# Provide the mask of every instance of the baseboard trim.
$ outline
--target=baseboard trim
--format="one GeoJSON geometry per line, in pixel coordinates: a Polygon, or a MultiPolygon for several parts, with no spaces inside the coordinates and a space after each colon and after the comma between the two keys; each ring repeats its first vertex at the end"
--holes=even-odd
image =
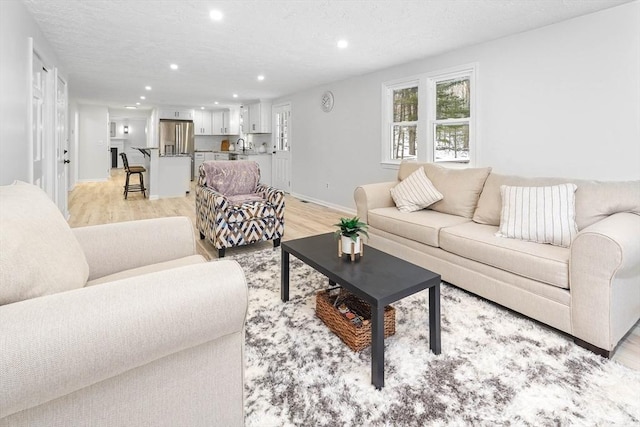
{"type": "Polygon", "coordinates": [[[304,201],[312,202],[312,203],[347,213],[351,215],[356,215],[356,210],[352,208],[348,208],[340,205],[332,204],[332,203],[317,199],[300,194],[291,192],[290,195],[304,201]]]}

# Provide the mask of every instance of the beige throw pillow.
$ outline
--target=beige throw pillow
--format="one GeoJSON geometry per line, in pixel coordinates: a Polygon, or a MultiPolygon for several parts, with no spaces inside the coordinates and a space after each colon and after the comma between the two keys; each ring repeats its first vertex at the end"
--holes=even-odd
{"type": "Polygon", "coordinates": [[[519,187],[502,185],[500,189],[502,197],[502,206],[499,231],[495,234],[498,236],[542,243],[547,243],[558,246],[569,247],[578,230],[575,220],[575,193],[577,186],[572,183],[567,183],[553,186],[541,187],[519,187]]]}
{"type": "Polygon", "coordinates": [[[491,167],[483,168],[472,168],[458,169],[448,168],[433,164],[425,164],[424,167],[428,177],[436,188],[443,194],[443,199],[432,205],[430,208],[436,211],[461,216],[467,218],[472,218],[480,195],[487,177],[491,171],[491,167]]]}
{"type": "Polygon", "coordinates": [[[425,208],[442,199],[443,195],[439,192],[433,184],[427,177],[423,168],[419,168],[405,179],[390,190],[393,199],[397,207],[400,211],[405,213],[417,211],[425,208]]]}

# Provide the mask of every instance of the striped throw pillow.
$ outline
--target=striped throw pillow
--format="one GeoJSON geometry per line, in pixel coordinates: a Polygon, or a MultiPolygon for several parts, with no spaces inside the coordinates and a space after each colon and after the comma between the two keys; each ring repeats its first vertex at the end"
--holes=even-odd
{"type": "Polygon", "coordinates": [[[502,200],[501,216],[498,236],[542,243],[547,243],[558,246],[569,247],[578,230],[575,220],[575,193],[577,186],[571,183],[541,187],[521,187],[502,185],[500,189],[502,200]]]}
{"type": "Polygon", "coordinates": [[[443,195],[439,192],[428,178],[423,168],[421,167],[414,172],[390,190],[393,199],[398,209],[402,212],[413,212],[423,209],[440,200],[443,199],[443,195]]]}

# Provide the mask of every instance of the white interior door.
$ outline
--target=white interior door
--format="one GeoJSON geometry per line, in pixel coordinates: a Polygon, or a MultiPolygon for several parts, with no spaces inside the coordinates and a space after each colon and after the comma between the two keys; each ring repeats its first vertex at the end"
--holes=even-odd
{"type": "Polygon", "coordinates": [[[45,138],[46,110],[45,105],[47,86],[47,71],[41,59],[36,52],[33,52],[32,61],[32,93],[31,142],[29,150],[30,156],[30,179],[32,183],[45,190],[47,189],[45,155],[45,138]]]}
{"type": "Polygon", "coordinates": [[[273,186],[288,193],[291,192],[291,104],[278,105],[273,107],[274,131],[274,150],[272,158],[272,170],[273,186]]]}
{"type": "Polygon", "coordinates": [[[56,130],[55,139],[55,156],[56,160],[55,185],[55,200],[58,207],[66,219],[68,216],[68,205],[67,201],[68,189],[68,182],[67,178],[68,174],[69,152],[68,123],[67,115],[68,109],[67,90],[67,83],[59,76],[56,68],[55,72],[56,76],[56,97],[55,126],[56,130]]]}

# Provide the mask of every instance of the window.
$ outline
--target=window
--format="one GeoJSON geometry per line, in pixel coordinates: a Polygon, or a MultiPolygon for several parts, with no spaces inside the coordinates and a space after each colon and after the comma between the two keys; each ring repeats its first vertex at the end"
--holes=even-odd
{"type": "Polygon", "coordinates": [[[416,159],[418,151],[418,81],[389,85],[384,85],[385,110],[387,118],[384,122],[383,139],[383,161],[397,163],[404,159],[416,159]]]}
{"type": "Polygon", "coordinates": [[[469,165],[474,163],[476,146],[475,135],[475,79],[477,64],[469,64],[436,72],[383,83],[382,88],[382,163],[384,167],[395,168],[402,160],[413,159],[423,162],[447,163],[453,167],[460,164],[469,165]]]}
{"type": "Polygon", "coordinates": [[[450,73],[430,78],[428,85],[432,108],[428,128],[428,134],[429,145],[432,150],[432,158],[434,162],[446,162],[469,163],[471,159],[473,144],[473,72],[473,68],[462,71],[450,73]]]}

